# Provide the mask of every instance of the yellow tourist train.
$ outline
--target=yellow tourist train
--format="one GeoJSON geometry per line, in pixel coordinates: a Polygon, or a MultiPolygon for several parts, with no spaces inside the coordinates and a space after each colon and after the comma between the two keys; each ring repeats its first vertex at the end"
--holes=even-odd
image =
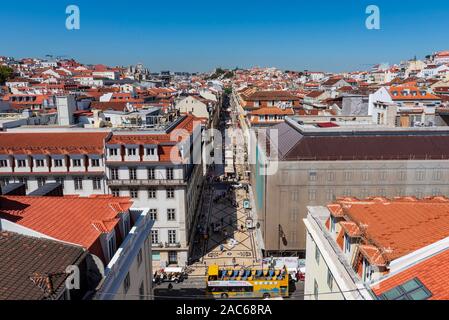
{"type": "Polygon", "coordinates": [[[258,298],[283,298],[289,296],[289,275],[286,268],[280,269],[254,269],[238,270],[230,268],[221,268],[217,265],[213,265],[208,267],[207,282],[207,293],[215,298],[227,299],[228,298],[245,298],[249,299],[258,298]]]}

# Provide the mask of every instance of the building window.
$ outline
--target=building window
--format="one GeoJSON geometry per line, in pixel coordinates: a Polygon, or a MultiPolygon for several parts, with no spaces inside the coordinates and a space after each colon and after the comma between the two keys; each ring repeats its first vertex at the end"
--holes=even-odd
{"type": "Polygon", "coordinates": [[[131,227],[130,218],[129,214],[124,214],[123,217],[123,226],[124,238],[129,234],[131,227]]]}
{"type": "Polygon", "coordinates": [[[129,291],[130,285],[130,273],[128,272],[124,280],[124,290],[125,294],[129,291]]]}
{"type": "Polygon", "coordinates": [[[295,222],[295,224],[298,220],[299,213],[297,208],[293,208],[291,211],[291,216],[290,218],[291,222],[295,222]]]}
{"type": "Polygon", "coordinates": [[[344,237],[345,247],[345,253],[349,253],[351,250],[351,239],[346,233],[344,237]]]}
{"type": "Polygon", "coordinates": [[[299,201],[299,192],[297,191],[292,191],[291,194],[291,200],[294,201],[299,201]]]}
{"type": "Polygon", "coordinates": [[[315,259],[318,266],[320,263],[320,257],[321,255],[318,247],[315,243],[315,259]]]}
{"type": "Polygon", "coordinates": [[[62,167],[63,165],[63,160],[61,159],[55,159],[54,161],[55,167],[62,167]]]}
{"type": "Polygon", "coordinates": [[[36,167],[44,167],[44,161],[43,159],[40,159],[36,160],[36,167]]]}
{"type": "Polygon", "coordinates": [[[176,264],[174,265],[178,264],[178,255],[176,251],[171,251],[168,253],[169,257],[169,264],[176,264]]]}
{"type": "Polygon", "coordinates": [[[379,174],[379,177],[380,181],[385,181],[387,177],[387,172],[383,171],[382,170],[379,174]]]}
{"type": "Polygon", "coordinates": [[[73,166],[76,167],[81,167],[81,159],[73,159],[73,166]]]}
{"type": "Polygon", "coordinates": [[[327,274],[327,282],[329,289],[330,292],[332,292],[333,288],[333,284],[334,280],[333,276],[330,270],[331,269],[328,269],[327,274]]]}
{"type": "Polygon", "coordinates": [[[154,244],[159,244],[159,230],[152,230],[151,233],[151,243],[154,244]]]}
{"type": "Polygon", "coordinates": [[[344,173],[344,181],[352,181],[352,174],[353,176],[352,172],[347,171],[345,172],[344,173]]]}
{"type": "Polygon", "coordinates": [[[111,194],[112,192],[113,197],[118,197],[120,196],[120,192],[119,189],[111,189],[111,194]]]}
{"type": "Polygon", "coordinates": [[[158,219],[157,209],[150,209],[149,211],[151,221],[152,220],[157,221],[158,219]]]}
{"type": "Polygon", "coordinates": [[[363,259],[363,270],[364,268],[363,279],[365,281],[370,281],[373,273],[374,273],[372,266],[369,263],[366,259],[363,259]]]}
{"type": "Polygon", "coordinates": [[[327,189],[326,192],[326,200],[331,201],[335,200],[335,197],[333,189],[327,189]]]}
{"type": "Polygon", "coordinates": [[[6,167],[8,166],[7,160],[0,160],[0,167],[3,167],[1,168],[6,167]]]}
{"type": "Polygon", "coordinates": [[[174,199],[175,197],[175,190],[173,188],[169,188],[168,190],[167,188],[167,199],[174,199]]]}
{"type": "Polygon", "coordinates": [[[46,180],[48,180],[44,177],[40,177],[38,178],[37,179],[37,183],[39,188],[45,185],[46,184],[46,180]]]}
{"type": "Polygon", "coordinates": [[[137,152],[138,151],[134,148],[129,148],[127,149],[128,151],[128,156],[136,156],[137,152]]]}
{"type": "Polygon", "coordinates": [[[92,178],[93,190],[101,190],[101,178],[97,177],[94,177],[92,178]]]}
{"type": "Polygon", "coordinates": [[[138,254],[137,256],[137,260],[138,266],[140,266],[143,260],[143,254],[142,249],[140,249],[138,254]]]}
{"type": "Polygon", "coordinates": [[[144,285],[143,281],[139,287],[139,298],[140,300],[144,300],[145,298],[144,285]]]}
{"type": "Polygon", "coordinates": [[[363,173],[362,171],[362,181],[369,181],[370,177],[370,173],[368,171],[364,171],[363,173]]]}
{"type": "Polygon", "coordinates": [[[309,181],[317,181],[317,172],[313,171],[309,172],[309,181]]]}
{"type": "Polygon", "coordinates": [[[167,220],[170,221],[176,221],[176,210],[174,209],[167,209],[167,220]]]}
{"type": "Polygon", "coordinates": [[[432,190],[432,196],[437,196],[441,195],[441,190],[439,188],[435,188],[433,189],[432,190]]]}
{"type": "Polygon", "coordinates": [[[130,180],[137,180],[137,169],[135,168],[130,168],[129,171],[129,176],[130,180]]]}
{"type": "Polygon", "coordinates": [[[334,181],[335,179],[335,173],[333,172],[328,172],[327,175],[327,180],[330,181],[334,181]]]}
{"type": "Polygon", "coordinates": [[[112,156],[117,156],[118,154],[118,149],[116,148],[111,148],[113,149],[109,149],[109,155],[112,156]]]}
{"type": "Polygon", "coordinates": [[[58,182],[61,186],[64,191],[64,181],[65,181],[64,177],[56,177],[55,180],[57,184],[58,182]]]}
{"type": "Polygon", "coordinates": [[[167,180],[173,180],[174,178],[174,169],[172,168],[167,168],[166,172],[167,176],[167,180]]]}
{"type": "Polygon", "coordinates": [[[100,160],[98,159],[92,159],[91,162],[91,166],[94,167],[99,167],[100,165],[100,160]]]}
{"type": "MultiPolygon", "coordinates": [[[[26,160],[18,160],[17,163],[18,163],[18,167],[21,168],[26,167],[26,160]]],[[[1,163],[2,161],[6,161],[4,160],[0,160],[0,167],[2,166],[1,163]]]]}
{"type": "Polygon", "coordinates": [[[335,217],[331,216],[330,217],[330,230],[332,233],[335,232],[335,217]]]}
{"type": "Polygon", "coordinates": [[[148,171],[148,179],[151,180],[155,180],[156,175],[155,173],[155,169],[153,168],[149,168],[148,171]]]}
{"type": "Polygon", "coordinates": [[[112,235],[108,242],[108,248],[109,260],[111,260],[115,253],[116,250],[115,237],[113,233],[112,235]]]}
{"type": "Polygon", "coordinates": [[[319,294],[319,289],[318,284],[316,280],[314,280],[314,296],[315,300],[318,300],[319,294]]]}
{"type": "Polygon", "coordinates": [[[114,168],[110,169],[111,180],[119,180],[119,172],[117,168],[114,168]]]}
{"type": "Polygon", "coordinates": [[[155,148],[147,148],[147,155],[150,156],[154,156],[155,154],[155,148]]]}
{"type": "Polygon", "coordinates": [[[149,189],[148,192],[148,198],[151,199],[156,199],[157,197],[157,190],[155,189],[149,189]]]}
{"type": "Polygon", "coordinates": [[[75,190],[82,190],[83,188],[83,179],[80,177],[75,177],[74,180],[74,186],[75,190]]]}
{"type": "Polygon", "coordinates": [[[421,170],[417,170],[419,171],[416,171],[415,176],[417,181],[423,181],[425,178],[425,171],[421,170]]]}
{"type": "Polygon", "coordinates": [[[168,230],[168,240],[169,244],[176,244],[177,239],[176,230],[168,230]]]}
{"type": "Polygon", "coordinates": [[[401,181],[403,181],[407,179],[407,172],[405,171],[399,171],[398,175],[398,179],[401,181]]]}
{"type": "Polygon", "coordinates": [[[308,195],[309,201],[316,201],[317,191],[315,189],[311,189],[308,191],[308,195]]]}
{"type": "Polygon", "coordinates": [[[130,197],[133,199],[137,199],[138,197],[138,189],[130,189],[130,197]]]}
{"type": "Polygon", "coordinates": [[[442,177],[442,172],[438,170],[435,170],[433,173],[433,180],[436,181],[440,181],[442,177]]]}

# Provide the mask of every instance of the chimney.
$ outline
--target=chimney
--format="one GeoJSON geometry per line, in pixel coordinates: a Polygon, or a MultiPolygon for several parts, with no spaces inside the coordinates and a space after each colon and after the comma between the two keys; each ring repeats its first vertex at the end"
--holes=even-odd
{"type": "Polygon", "coordinates": [[[63,126],[68,126],[74,124],[74,113],[76,110],[76,101],[74,96],[73,95],[70,95],[66,96],[57,96],[56,99],[56,103],[58,115],[58,125],[63,126]]]}

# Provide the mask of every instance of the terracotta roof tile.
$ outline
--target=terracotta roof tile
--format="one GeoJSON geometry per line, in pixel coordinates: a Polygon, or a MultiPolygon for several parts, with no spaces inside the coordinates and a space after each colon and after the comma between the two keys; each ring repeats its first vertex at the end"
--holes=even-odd
{"type": "Polygon", "coordinates": [[[429,300],[449,300],[449,268],[447,267],[449,264],[449,249],[442,252],[414,265],[407,269],[399,273],[390,276],[372,288],[376,295],[380,295],[406,282],[415,278],[418,278],[432,294],[429,300]]]}
{"type": "Polygon", "coordinates": [[[132,203],[129,198],[116,198],[111,196],[102,198],[94,197],[90,198],[76,197],[35,197],[13,196],[0,196],[0,218],[12,221],[26,227],[47,235],[53,238],[80,245],[88,249],[95,243],[102,233],[111,231],[118,222],[118,213],[117,208],[121,208],[123,213],[131,207],[132,203]]]}

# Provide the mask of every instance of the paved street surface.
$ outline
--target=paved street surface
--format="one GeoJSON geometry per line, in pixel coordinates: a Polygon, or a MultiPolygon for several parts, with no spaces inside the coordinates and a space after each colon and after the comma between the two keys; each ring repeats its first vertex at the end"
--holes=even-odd
{"type": "MultiPolygon", "coordinates": [[[[154,291],[155,299],[197,299],[206,298],[206,274],[208,266],[215,264],[224,267],[229,266],[237,268],[235,269],[261,266],[262,253],[259,245],[255,239],[255,231],[246,229],[246,221],[252,209],[244,209],[243,204],[245,200],[250,199],[251,195],[245,188],[234,189],[231,183],[244,185],[249,183],[246,179],[246,165],[236,164],[236,173],[237,179],[233,181],[225,181],[217,180],[217,177],[222,177],[224,172],[224,165],[219,164],[210,167],[199,210],[199,217],[196,227],[196,233],[194,239],[192,256],[188,279],[178,285],[173,283],[171,289],[167,283],[156,286],[154,291]]],[[[297,289],[292,295],[292,299],[303,300],[303,284],[298,282],[297,289]]],[[[232,118],[232,128],[239,128],[234,114],[232,118]]],[[[224,123],[229,119],[223,119],[221,126],[224,138],[224,123]]],[[[225,153],[223,148],[223,156],[225,153]]]]}

